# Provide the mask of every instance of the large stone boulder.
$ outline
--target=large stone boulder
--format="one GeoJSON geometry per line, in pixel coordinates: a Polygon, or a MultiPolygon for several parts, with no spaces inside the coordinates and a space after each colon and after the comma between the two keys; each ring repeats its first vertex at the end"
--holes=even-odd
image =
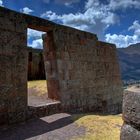
{"type": "Polygon", "coordinates": [[[140,131],[139,131],[131,126],[126,124],[125,123],[122,127],[121,136],[121,140],[140,140],[140,131]]]}
{"type": "Polygon", "coordinates": [[[135,92],[127,91],[124,93],[123,102],[123,117],[124,123],[121,130],[121,140],[140,140],[140,92],[135,92]]]}
{"type": "Polygon", "coordinates": [[[124,121],[128,124],[131,124],[135,126],[140,128],[140,93],[136,92],[133,92],[127,91],[124,93],[123,104],[123,117],[124,121]]]}

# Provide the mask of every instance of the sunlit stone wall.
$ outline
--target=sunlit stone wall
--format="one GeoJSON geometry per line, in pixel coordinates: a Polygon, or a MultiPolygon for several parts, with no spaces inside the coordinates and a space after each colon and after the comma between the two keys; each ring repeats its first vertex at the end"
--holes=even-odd
{"type": "Polygon", "coordinates": [[[115,113],[121,112],[122,98],[122,83],[120,79],[120,74],[119,67],[116,54],[116,49],[115,45],[102,42],[98,41],[97,36],[93,34],[81,31],[66,27],[59,27],[44,36],[44,44],[46,72],[47,78],[48,83],[54,83],[48,85],[49,91],[54,94],[49,94],[49,97],[59,99],[61,102],[63,109],[76,112],[79,111],[95,111],[115,113]]]}

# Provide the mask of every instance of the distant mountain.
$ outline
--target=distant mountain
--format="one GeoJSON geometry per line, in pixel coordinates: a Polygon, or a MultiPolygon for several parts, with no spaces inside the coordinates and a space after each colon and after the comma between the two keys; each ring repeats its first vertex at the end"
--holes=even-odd
{"type": "Polygon", "coordinates": [[[120,66],[122,78],[125,81],[131,81],[131,80],[135,81],[140,80],[140,43],[136,43],[138,44],[131,45],[126,48],[120,48],[116,49],[118,50],[117,54],[118,52],[118,55],[120,66]]]}

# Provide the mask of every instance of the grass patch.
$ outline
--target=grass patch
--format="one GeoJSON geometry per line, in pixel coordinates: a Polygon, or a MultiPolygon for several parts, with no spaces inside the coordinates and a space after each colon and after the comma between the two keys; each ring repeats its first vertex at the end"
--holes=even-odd
{"type": "MultiPolygon", "coordinates": [[[[77,138],[71,139],[74,140],[119,140],[120,138],[120,130],[123,122],[121,116],[121,115],[104,115],[82,114],[75,114],[71,116],[73,117],[72,118],[76,124],[78,124],[79,127],[85,127],[86,131],[86,133],[84,136],[77,138]]],[[[28,84],[28,88],[34,90],[29,94],[40,96],[46,94],[47,90],[47,87],[46,80],[39,80],[37,81],[29,81],[28,84]]]]}
{"type": "Polygon", "coordinates": [[[120,130],[123,122],[121,116],[122,115],[108,115],[104,116],[100,115],[85,115],[81,114],[79,115],[75,114],[77,115],[73,115],[73,119],[78,125],[86,128],[86,134],[83,136],[79,138],[75,138],[72,140],[119,140],[120,138],[120,130]]]}
{"type": "Polygon", "coordinates": [[[47,85],[46,80],[37,80],[35,81],[28,81],[28,89],[32,89],[33,90],[29,93],[32,94],[39,96],[43,95],[47,93],[47,85]]]}

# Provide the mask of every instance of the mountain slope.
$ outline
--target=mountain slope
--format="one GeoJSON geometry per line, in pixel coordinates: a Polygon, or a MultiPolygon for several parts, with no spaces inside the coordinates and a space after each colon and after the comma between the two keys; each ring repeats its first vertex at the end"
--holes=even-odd
{"type": "Polygon", "coordinates": [[[130,45],[129,47],[125,48],[120,48],[116,49],[118,50],[118,55],[119,61],[122,77],[123,80],[125,81],[136,80],[140,80],[140,43],[136,43],[138,44],[130,45]]]}

